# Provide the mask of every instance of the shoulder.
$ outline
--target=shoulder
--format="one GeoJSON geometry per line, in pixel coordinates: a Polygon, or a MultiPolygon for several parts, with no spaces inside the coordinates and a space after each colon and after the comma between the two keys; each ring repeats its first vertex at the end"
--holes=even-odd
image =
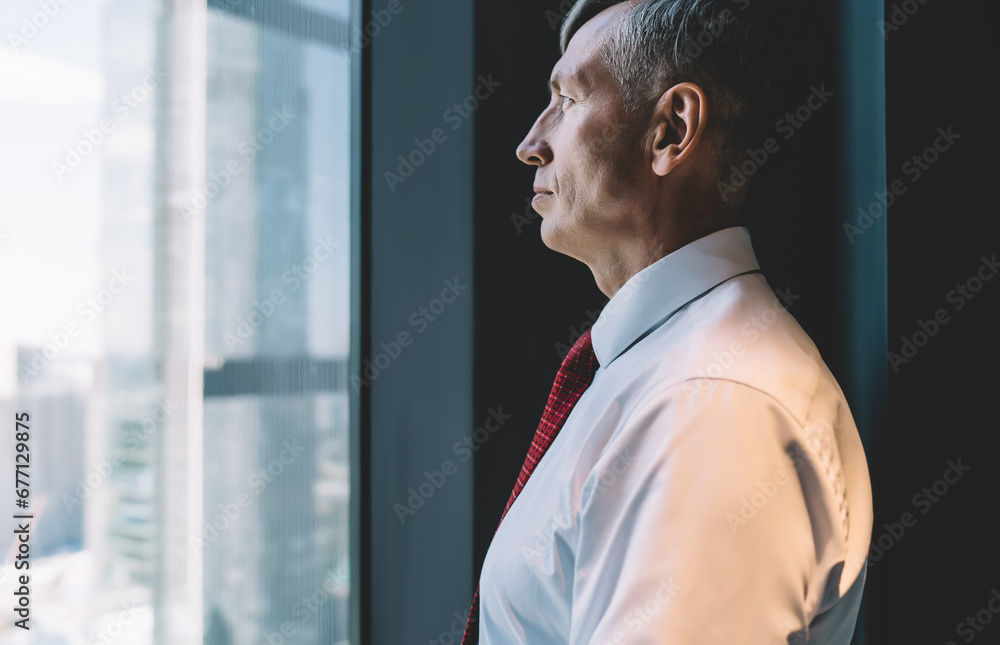
{"type": "Polygon", "coordinates": [[[679,388],[686,400],[693,403],[704,397],[708,389],[723,381],[741,385],[768,397],[781,406],[800,424],[805,424],[811,403],[821,388],[839,389],[813,342],[793,317],[794,305],[799,296],[786,289],[772,290],[760,273],[735,277],[721,284],[703,297],[689,303],[664,325],[652,333],[642,350],[652,368],[649,381],[650,391],[679,388]]]}
{"type": "MultiPolygon", "coordinates": [[[[816,553],[827,571],[834,571],[839,561],[841,577],[819,586],[812,601],[818,609],[828,607],[861,572],[871,535],[872,517],[871,487],[864,450],[845,396],[812,341],[792,315],[796,294],[785,292],[785,304],[758,274],[732,278],[688,305],[634,348],[643,350],[630,364],[642,372],[643,388],[628,400],[626,419],[615,441],[619,453],[626,445],[651,472],[684,473],[675,481],[692,482],[725,500],[743,495],[750,503],[744,514],[752,514],[757,490],[785,489],[789,483],[799,490],[816,553]]],[[[743,503],[735,515],[743,521],[743,503]]]]}

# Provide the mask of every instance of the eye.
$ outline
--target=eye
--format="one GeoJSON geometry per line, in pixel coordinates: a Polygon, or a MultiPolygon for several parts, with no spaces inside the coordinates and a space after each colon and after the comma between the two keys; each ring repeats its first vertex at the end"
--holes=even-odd
{"type": "Polygon", "coordinates": [[[559,94],[559,112],[565,112],[568,107],[573,103],[577,102],[567,96],[563,96],[562,94],[559,94]]]}

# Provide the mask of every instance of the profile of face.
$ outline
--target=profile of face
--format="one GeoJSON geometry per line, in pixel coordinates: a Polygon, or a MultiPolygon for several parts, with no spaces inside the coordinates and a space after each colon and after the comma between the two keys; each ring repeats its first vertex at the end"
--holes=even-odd
{"type": "Polygon", "coordinates": [[[632,226],[629,214],[643,206],[643,196],[655,177],[644,157],[641,128],[626,119],[621,86],[601,61],[601,46],[609,30],[622,19],[630,4],[624,3],[607,9],[585,23],[573,36],[564,54],[554,66],[550,81],[551,99],[517,149],[517,157],[524,163],[536,166],[532,207],[542,216],[541,235],[546,246],[590,264],[593,250],[599,248],[624,227],[632,226]]]}
{"type": "Polygon", "coordinates": [[[704,224],[702,195],[712,193],[711,163],[704,147],[696,154],[706,120],[707,105],[701,88],[690,83],[678,83],[655,100],[647,113],[628,116],[622,87],[602,59],[603,43],[633,6],[625,1],[604,10],[580,26],[555,65],[550,80],[551,99],[516,150],[519,160],[536,167],[532,205],[542,218],[541,235],[546,247],[585,262],[594,272],[603,291],[614,290],[617,284],[680,244],[685,234],[694,239],[693,229],[704,224]],[[683,221],[676,216],[683,210],[683,221]]]}

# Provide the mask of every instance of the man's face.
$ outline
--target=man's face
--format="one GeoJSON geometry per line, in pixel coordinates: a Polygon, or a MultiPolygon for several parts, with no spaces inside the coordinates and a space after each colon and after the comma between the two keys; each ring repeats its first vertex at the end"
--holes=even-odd
{"type": "Polygon", "coordinates": [[[601,48],[609,29],[618,24],[629,6],[627,2],[607,9],[584,24],[573,36],[564,55],[554,66],[550,84],[552,92],[551,100],[517,149],[518,159],[536,167],[533,207],[542,217],[541,234],[546,246],[590,264],[619,236],[636,235],[645,202],[653,192],[650,188],[654,175],[644,157],[642,130],[635,121],[626,122],[621,87],[601,61],[601,48]]]}

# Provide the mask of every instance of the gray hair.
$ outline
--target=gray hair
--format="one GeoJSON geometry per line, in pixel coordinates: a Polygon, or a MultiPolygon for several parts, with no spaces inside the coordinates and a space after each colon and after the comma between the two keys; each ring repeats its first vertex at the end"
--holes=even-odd
{"type": "Polygon", "coordinates": [[[751,145],[760,146],[779,109],[785,108],[785,93],[793,83],[788,80],[800,72],[794,65],[801,52],[792,51],[792,37],[803,30],[791,26],[787,10],[775,7],[775,0],[579,0],[565,16],[560,33],[560,49],[564,54],[573,35],[586,22],[607,8],[626,2],[632,6],[618,26],[611,31],[604,44],[603,61],[622,88],[626,115],[634,117],[650,110],[663,92],[680,82],[688,81],[700,85],[709,101],[711,118],[715,124],[721,168],[734,161],[751,145]]]}

